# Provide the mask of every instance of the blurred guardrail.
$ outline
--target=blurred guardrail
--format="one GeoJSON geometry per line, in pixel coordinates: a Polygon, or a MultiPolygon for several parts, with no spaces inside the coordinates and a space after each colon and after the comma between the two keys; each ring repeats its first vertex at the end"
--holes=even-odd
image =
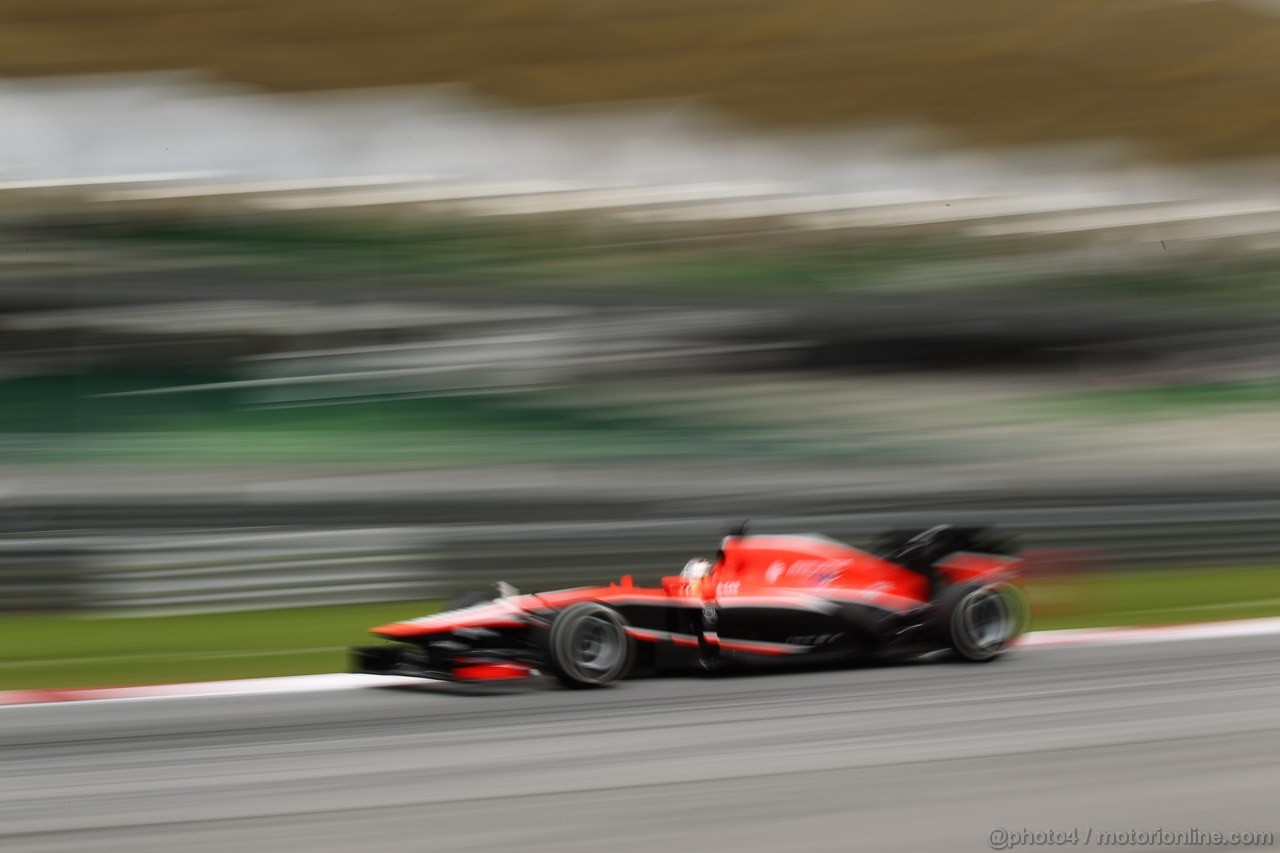
{"type": "MultiPolygon", "coordinates": [[[[505,580],[525,589],[601,582],[626,572],[648,581],[678,569],[688,557],[712,553],[726,527],[722,520],[685,519],[643,521],[219,531],[0,538],[0,610],[213,611],[436,597],[505,580]]],[[[959,524],[992,524],[1018,535],[1025,548],[1098,568],[1267,564],[1280,558],[1280,500],[1203,504],[875,513],[759,519],[753,528],[767,532],[820,532],[859,545],[885,529],[931,525],[944,521],[959,524]]]]}
{"type": "Polygon", "coordinates": [[[432,565],[431,535],[414,528],[364,528],[331,530],[229,531],[152,535],[65,536],[0,539],[0,610],[233,610],[426,597],[441,574],[432,565]]]}

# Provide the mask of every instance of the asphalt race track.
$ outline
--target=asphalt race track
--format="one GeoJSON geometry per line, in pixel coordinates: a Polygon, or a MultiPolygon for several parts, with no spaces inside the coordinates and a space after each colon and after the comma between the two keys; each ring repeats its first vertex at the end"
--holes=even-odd
{"type": "Polygon", "coordinates": [[[1126,830],[1280,830],[1276,793],[1280,788],[1280,637],[1258,637],[1106,647],[1027,650],[990,665],[927,664],[745,677],[642,680],[598,693],[548,689],[482,695],[436,686],[280,696],[179,699],[12,708],[0,710],[0,851],[378,851],[599,851],[603,850],[828,851],[986,851],[992,829],[1081,831],[1126,830]]]}

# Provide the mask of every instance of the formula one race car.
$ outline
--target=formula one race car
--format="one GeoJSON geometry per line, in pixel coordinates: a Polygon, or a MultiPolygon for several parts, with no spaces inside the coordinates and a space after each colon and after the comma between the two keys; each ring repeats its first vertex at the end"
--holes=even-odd
{"type": "Polygon", "coordinates": [[[452,603],[446,612],[373,628],[371,632],[395,643],[353,649],[354,670],[365,673],[408,675],[463,681],[519,679],[548,673],[574,688],[607,686],[623,678],[638,666],[651,670],[714,670],[729,665],[792,661],[831,662],[860,658],[906,657],[945,650],[963,661],[988,662],[1001,654],[1021,630],[1024,612],[1016,585],[1018,561],[1006,541],[983,529],[942,526],[920,531],[896,531],[883,536],[868,552],[816,535],[747,535],[740,529],[725,538],[714,560],[691,560],[678,576],[664,577],[657,588],[638,587],[629,575],[606,586],[522,595],[503,583],[496,594],[477,593],[452,603]]]}

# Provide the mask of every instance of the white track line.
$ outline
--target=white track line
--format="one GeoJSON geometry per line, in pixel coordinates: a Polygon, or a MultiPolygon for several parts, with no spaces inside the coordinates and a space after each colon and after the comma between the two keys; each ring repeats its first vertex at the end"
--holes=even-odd
{"type": "MultiPolygon", "coordinates": [[[[430,679],[402,676],[386,676],[334,673],[270,678],[106,688],[85,688],[0,691],[0,708],[64,702],[109,702],[218,696],[244,696],[337,691],[429,683],[430,679]]],[[[1033,632],[1017,640],[1017,649],[1032,649],[1119,645],[1138,643],[1280,635],[1280,617],[1159,626],[1073,629],[1033,632]]]]}
{"type": "Polygon", "coordinates": [[[1073,629],[1033,632],[1018,639],[1017,648],[1047,648],[1089,645],[1111,645],[1182,640],[1232,638],[1280,634],[1280,617],[1263,618],[1161,626],[1073,629]]]}
{"type": "Polygon", "coordinates": [[[0,692],[0,707],[61,702],[111,701],[219,696],[243,696],[335,691],[404,684],[422,684],[430,679],[404,676],[382,676],[340,673],[235,680],[102,688],[39,689],[0,692]]]}

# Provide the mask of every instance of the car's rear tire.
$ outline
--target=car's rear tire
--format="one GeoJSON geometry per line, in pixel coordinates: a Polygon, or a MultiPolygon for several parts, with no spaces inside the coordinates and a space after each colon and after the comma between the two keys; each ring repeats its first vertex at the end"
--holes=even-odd
{"type": "Polygon", "coordinates": [[[997,585],[962,585],[950,588],[940,597],[935,625],[943,640],[960,659],[971,662],[989,662],[1000,656],[1019,632],[1019,618],[1010,600],[997,585]]]}
{"type": "Polygon", "coordinates": [[[592,688],[608,686],[624,678],[630,670],[634,659],[634,641],[625,633],[625,621],[615,610],[596,602],[580,602],[561,611],[552,623],[548,637],[548,655],[552,670],[561,682],[570,688],[592,688]]]}

